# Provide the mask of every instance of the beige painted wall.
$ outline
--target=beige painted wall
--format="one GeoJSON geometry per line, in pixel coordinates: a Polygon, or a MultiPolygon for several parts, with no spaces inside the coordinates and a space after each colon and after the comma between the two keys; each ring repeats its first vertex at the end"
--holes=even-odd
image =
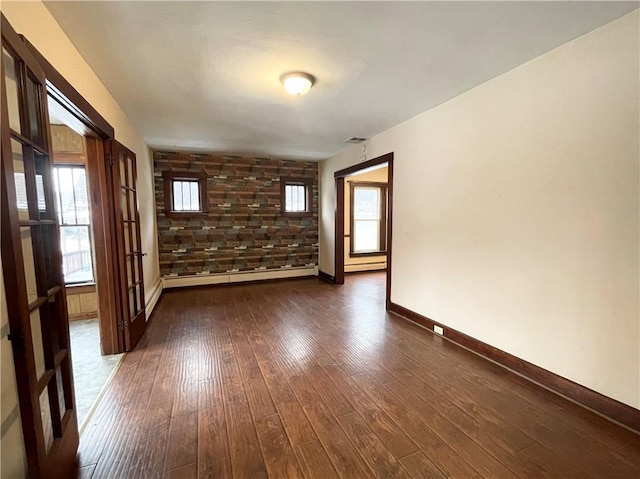
{"type": "MultiPolygon", "coordinates": [[[[351,218],[350,203],[350,182],[373,182],[386,183],[388,178],[388,168],[384,167],[376,170],[350,176],[345,179],[345,236],[350,235],[350,222],[351,218]]],[[[384,269],[386,266],[386,256],[350,257],[350,237],[345,237],[345,271],[349,272],[366,271],[378,269],[384,269]]]]}
{"type": "MultiPolygon", "coordinates": [[[[639,15],[637,11],[583,36],[374,137],[366,148],[370,158],[394,151],[394,200],[392,301],[631,406],[640,408],[639,213],[639,15]]],[[[351,147],[321,164],[320,270],[333,275],[334,171],[360,162],[359,147],[351,147]]]]}
{"type": "Polygon", "coordinates": [[[38,1],[23,2],[3,1],[0,8],[16,31],[24,35],[42,54],[85,98],[114,128],[116,139],[130,149],[136,154],[138,170],[138,188],[143,252],[149,253],[143,260],[143,268],[145,288],[145,302],[148,303],[160,278],[156,229],[155,203],[153,181],[153,165],[150,149],[123,111],[56,22],[42,2],[38,1]]]}

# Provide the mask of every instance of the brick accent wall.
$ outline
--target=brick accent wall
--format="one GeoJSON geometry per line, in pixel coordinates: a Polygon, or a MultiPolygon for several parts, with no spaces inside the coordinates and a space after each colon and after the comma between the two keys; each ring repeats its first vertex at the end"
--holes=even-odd
{"type": "Polygon", "coordinates": [[[169,277],[245,271],[259,271],[318,265],[318,164],[314,162],[284,160],[269,158],[155,151],[154,156],[155,189],[161,275],[169,277]],[[182,218],[166,217],[163,171],[184,172],[206,172],[208,211],[207,215],[182,218]],[[280,177],[310,178],[313,182],[312,195],[312,216],[290,217],[281,214],[280,177]]]}

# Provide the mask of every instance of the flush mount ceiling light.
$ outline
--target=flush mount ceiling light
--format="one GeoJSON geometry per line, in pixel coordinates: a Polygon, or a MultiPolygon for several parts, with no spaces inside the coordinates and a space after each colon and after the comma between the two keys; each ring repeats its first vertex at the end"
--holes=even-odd
{"type": "Polygon", "coordinates": [[[283,74],[280,78],[280,80],[283,84],[286,91],[290,94],[296,96],[300,96],[306,94],[311,89],[316,79],[311,75],[304,72],[290,72],[283,74]]]}

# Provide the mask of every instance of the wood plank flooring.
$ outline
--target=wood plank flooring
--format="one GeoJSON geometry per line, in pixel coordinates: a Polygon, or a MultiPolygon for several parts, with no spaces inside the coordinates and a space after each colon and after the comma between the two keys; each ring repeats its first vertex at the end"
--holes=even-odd
{"type": "Polygon", "coordinates": [[[127,356],[80,440],[78,477],[97,479],[134,478],[431,478],[640,478],[640,437],[432,334],[384,311],[384,273],[348,276],[346,285],[338,287],[313,279],[173,291],[166,291],[139,346],[127,356]]]}

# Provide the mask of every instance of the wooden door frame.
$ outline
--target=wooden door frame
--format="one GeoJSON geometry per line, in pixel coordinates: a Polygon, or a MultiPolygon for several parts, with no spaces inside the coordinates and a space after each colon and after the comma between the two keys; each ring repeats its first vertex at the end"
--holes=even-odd
{"type": "Polygon", "coordinates": [[[25,37],[21,36],[28,50],[41,66],[46,78],[47,93],[67,110],[80,127],[84,127],[86,132],[91,132],[98,137],[86,136],[87,144],[87,176],[89,185],[95,260],[96,286],[98,297],[100,341],[103,355],[114,354],[125,351],[120,327],[117,289],[118,271],[113,260],[117,253],[114,243],[114,218],[113,205],[109,200],[109,166],[107,162],[109,141],[115,138],[114,128],[90,104],[25,37]]]}
{"type": "Polygon", "coordinates": [[[335,235],[334,239],[335,245],[335,265],[334,282],[337,284],[344,284],[344,260],[345,254],[344,237],[345,229],[344,225],[345,219],[345,178],[366,169],[386,163],[388,164],[387,200],[388,207],[387,212],[387,236],[386,253],[387,261],[386,298],[385,305],[387,310],[389,310],[391,303],[392,265],[392,224],[393,202],[393,173],[394,153],[391,152],[386,154],[335,172],[334,174],[335,186],[336,209],[335,214],[335,235]]]}

